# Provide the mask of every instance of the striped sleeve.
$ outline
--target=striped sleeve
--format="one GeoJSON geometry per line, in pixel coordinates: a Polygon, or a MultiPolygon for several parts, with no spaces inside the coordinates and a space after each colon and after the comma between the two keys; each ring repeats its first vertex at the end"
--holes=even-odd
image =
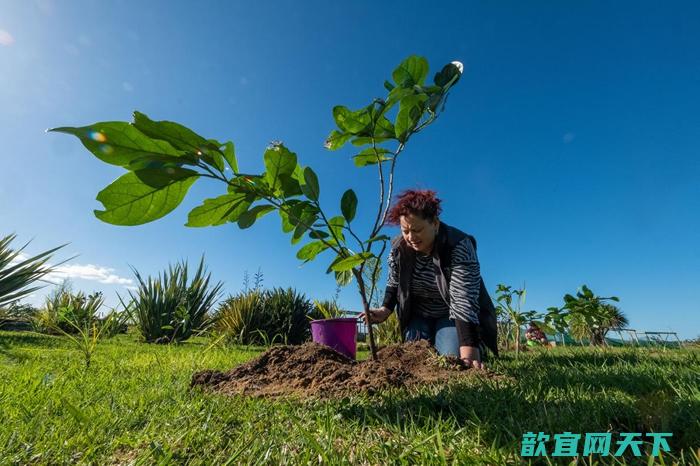
{"type": "Polygon", "coordinates": [[[479,309],[478,300],[480,289],[480,267],[476,253],[469,238],[464,238],[453,250],[450,263],[451,271],[449,288],[450,300],[450,317],[464,321],[479,324],[479,309]]]}
{"type": "Polygon", "coordinates": [[[398,287],[399,283],[398,269],[396,261],[397,261],[396,255],[397,251],[395,248],[392,248],[388,257],[388,279],[387,286],[392,287],[398,287]]]}

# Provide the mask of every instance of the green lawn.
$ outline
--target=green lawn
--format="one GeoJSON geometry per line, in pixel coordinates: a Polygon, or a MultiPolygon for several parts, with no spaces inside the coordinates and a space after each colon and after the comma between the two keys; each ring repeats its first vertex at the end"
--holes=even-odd
{"type": "MultiPolygon", "coordinates": [[[[550,351],[531,351],[516,361],[511,354],[489,364],[493,370],[507,377],[491,380],[474,376],[460,385],[386,393],[376,398],[356,397],[335,401],[287,400],[274,401],[212,395],[188,388],[192,373],[202,369],[227,369],[258,355],[262,348],[209,348],[209,340],[199,339],[179,345],[161,346],[138,343],[133,336],[124,335],[101,343],[89,370],[85,371],[83,360],[67,339],[30,333],[0,332],[0,464],[60,464],[64,463],[127,464],[319,464],[520,464],[520,443],[524,432],[672,432],[671,454],[657,460],[661,464],[700,464],[700,375],[699,350],[557,348],[550,351]]],[[[599,464],[615,464],[612,456],[592,458],[599,464]]]]}

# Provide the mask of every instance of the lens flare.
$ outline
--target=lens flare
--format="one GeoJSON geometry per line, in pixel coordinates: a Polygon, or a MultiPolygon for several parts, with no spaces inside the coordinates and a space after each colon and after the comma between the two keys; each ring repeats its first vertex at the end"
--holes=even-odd
{"type": "Polygon", "coordinates": [[[93,131],[89,133],[89,137],[93,140],[99,142],[106,142],[107,138],[103,133],[95,131],[93,131]]]}
{"type": "Polygon", "coordinates": [[[107,144],[101,144],[99,148],[99,149],[102,153],[107,155],[111,154],[114,150],[114,149],[111,145],[107,144]]]}

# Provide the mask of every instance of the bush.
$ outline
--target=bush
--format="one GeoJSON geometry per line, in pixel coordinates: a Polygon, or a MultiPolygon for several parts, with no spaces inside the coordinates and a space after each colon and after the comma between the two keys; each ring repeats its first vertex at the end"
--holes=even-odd
{"type": "Polygon", "coordinates": [[[102,292],[96,292],[86,296],[84,292],[73,293],[70,282],[66,280],[59,287],[46,297],[44,308],[35,314],[32,319],[35,330],[42,333],[55,334],[67,333],[72,334],[78,333],[77,328],[89,327],[98,320],[98,313],[104,302],[102,292]]]}
{"type": "Polygon", "coordinates": [[[179,263],[156,277],[144,280],[137,270],[133,269],[138,282],[138,290],[134,293],[130,292],[131,300],[129,307],[132,311],[132,316],[145,342],[165,343],[183,341],[189,338],[195,331],[202,330],[209,324],[208,312],[219,297],[223,284],[220,282],[210,288],[210,273],[207,272],[202,258],[191,282],[188,284],[188,262],[179,263]]]}
{"type": "Polygon", "coordinates": [[[219,307],[215,316],[215,333],[232,343],[245,344],[268,344],[273,341],[281,340],[286,344],[299,344],[309,339],[310,335],[309,317],[314,309],[313,304],[302,294],[291,288],[273,288],[275,289],[260,291],[256,290],[240,293],[225,300],[219,307]]]}

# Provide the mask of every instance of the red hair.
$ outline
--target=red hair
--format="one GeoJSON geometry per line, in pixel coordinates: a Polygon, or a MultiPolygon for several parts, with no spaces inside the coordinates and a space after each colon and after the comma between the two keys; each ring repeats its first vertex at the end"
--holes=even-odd
{"type": "Polygon", "coordinates": [[[429,221],[435,220],[442,211],[440,205],[441,201],[437,196],[435,191],[429,190],[415,190],[409,189],[399,194],[388,214],[387,223],[394,225],[400,224],[400,217],[412,214],[429,221]]]}

